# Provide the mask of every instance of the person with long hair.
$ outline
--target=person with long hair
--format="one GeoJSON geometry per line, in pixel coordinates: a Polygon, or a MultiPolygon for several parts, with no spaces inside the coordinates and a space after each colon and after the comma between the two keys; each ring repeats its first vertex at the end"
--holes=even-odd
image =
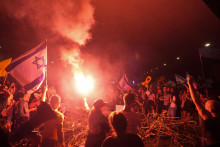
{"type": "Polygon", "coordinates": [[[138,135],[134,134],[128,134],[126,130],[127,128],[127,121],[124,115],[120,112],[112,112],[109,117],[109,123],[110,123],[112,128],[114,132],[115,133],[111,136],[105,139],[102,145],[102,147],[144,147],[144,145],[142,141],[138,135]]]}

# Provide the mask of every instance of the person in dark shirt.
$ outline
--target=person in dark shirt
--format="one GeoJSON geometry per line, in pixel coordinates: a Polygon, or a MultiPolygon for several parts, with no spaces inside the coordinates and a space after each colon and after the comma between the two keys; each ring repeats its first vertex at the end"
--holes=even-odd
{"type": "Polygon", "coordinates": [[[139,137],[138,135],[134,134],[127,134],[126,131],[127,127],[127,123],[126,119],[122,113],[120,112],[112,112],[109,117],[109,121],[114,131],[115,135],[113,136],[107,137],[104,141],[102,145],[102,147],[144,147],[144,145],[142,141],[139,137]]]}
{"type": "Polygon", "coordinates": [[[189,87],[190,94],[195,105],[197,109],[198,113],[201,117],[203,121],[201,124],[202,124],[201,129],[202,127],[202,135],[204,138],[204,146],[220,146],[220,104],[219,100],[209,100],[205,103],[205,107],[202,103],[198,95],[197,95],[193,86],[193,81],[194,81],[192,77],[188,77],[187,80],[189,87]]]}
{"type": "Polygon", "coordinates": [[[103,141],[106,137],[106,134],[109,130],[108,120],[107,117],[104,116],[102,112],[103,111],[103,107],[106,106],[106,102],[105,104],[104,101],[100,99],[97,99],[93,104],[93,108],[90,110],[88,118],[89,129],[87,138],[86,142],[85,147],[101,147],[101,145],[103,141]]]}

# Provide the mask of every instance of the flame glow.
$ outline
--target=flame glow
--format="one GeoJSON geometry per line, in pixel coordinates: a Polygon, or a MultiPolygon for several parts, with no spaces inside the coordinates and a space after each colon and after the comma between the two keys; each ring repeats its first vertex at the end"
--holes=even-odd
{"type": "Polygon", "coordinates": [[[90,110],[90,109],[87,102],[86,97],[84,99],[84,103],[86,110],[90,110]]]}
{"type": "Polygon", "coordinates": [[[78,74],[80,75],[75,75],[74,79],[76,80],[76,86],[79,92],[85,95],[94,88],[94,80],[91,76],[87,76],[87,77],[82,74],[78,74]]]}

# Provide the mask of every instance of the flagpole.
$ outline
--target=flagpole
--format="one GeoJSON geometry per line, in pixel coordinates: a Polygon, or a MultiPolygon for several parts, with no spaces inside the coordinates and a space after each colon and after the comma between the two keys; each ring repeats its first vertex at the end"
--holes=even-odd
{"type": "Polygon", "coordinates": [[[208,98],[208,92],[207,85],[205,77],[203,64],[201,54],[199,50],[200,59],[201,63],[202,68],[201,66],[202,70],[203,80],[204,80],[206,93],[206,98],[208,98]]]}
{"type": "MultiPolygon", "coordinates": [[[[46,86],[48,86],[48,83],[47,83],[47,67],[49,66],[47,65],[48,63],[46,63],[46,67],[45,67],[45,84],[46,84],[46,86]]],[[[47,50],[46,50],[46,59],[47,59],[47,50]]],[[[47,45],[47,38],[46,38],[46,45],[47,45]]],[[[47,49],[47,48],[46,49],[47,49]]]]}
{"type": "Polygon", "coordinates": [[[6,74],[3,84],[4,85],[5,85],[8,74],[7,72],[7,76],[6,74]]]}

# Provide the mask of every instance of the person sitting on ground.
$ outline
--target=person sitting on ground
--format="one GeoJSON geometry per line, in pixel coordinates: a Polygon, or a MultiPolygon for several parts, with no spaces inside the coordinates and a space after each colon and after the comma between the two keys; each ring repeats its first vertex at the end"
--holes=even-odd
{"type": "Polygon", "coordinates": [[[93,108],[90,110],[88,118],[89,129],[87,138],[86,142],[85,147],[101,147],[101,145],[103,141],[106,137],[106,134],[109,130],[108,119],[104,115],[102,112],[106,105],[108,105],[101,99],[97,99],[93,104],[93,108]]]}
{"type": "Polygon", "coordinates": [[[132,93],[128,93],[124,95],[124,107],[123,111],[121,111],[122,113],[125,117],[127,121],[127,133],[132,134],[137,134],[138,130],[137,132],[137,127],[140,126],[141,118],[139,114],[133,111],[135,109],[133,109],[135,101],[135,95],[131,94],[132,93]]]}
{"type": "Polygon", "coordinates": [[[138,135],[134,134],[128,134],[126,133],[127,123],[126,119],[122,113],[120,112],[112,112],[109,117],[109,123],[110,123],[112,128],[114,131],[115,135],[109,137],[105,139],[102,145],[102,147],[144,147],[144,145],[142,141],[138,135]]]}
{"type": "MultiPolygon", "coordinates": [[[[60,111],[59,113],[58,109],[60,105],[61,98],[57,95],[56,95],[52,97],[51,96],[51,100],[50,104],[57,117],[56,119],[52,119],[47,121],[43,123],[44,129],[42,133],[42,140],[41,147],[55,147],[60,144],[61,146],[65,146],[64,141],[63,124],[64,120],[64,116],[60,111]]],[[[44,99],[43,101],[45,101],[44,99]]]]}
{"type": "Polygon", "coordinates": [[[202,127],[202,135],[204,135],[205,139],[205,145],[208,146],[220,146],[220,108],[220,104],[219,100],[209,100],[205,103],[205,107],[202,103],[193,86],[193,79],[192,77],[188,77],[187,80],[189,87],[190,94],[199,114],[202,118],[204,121],[202,127]]]}

